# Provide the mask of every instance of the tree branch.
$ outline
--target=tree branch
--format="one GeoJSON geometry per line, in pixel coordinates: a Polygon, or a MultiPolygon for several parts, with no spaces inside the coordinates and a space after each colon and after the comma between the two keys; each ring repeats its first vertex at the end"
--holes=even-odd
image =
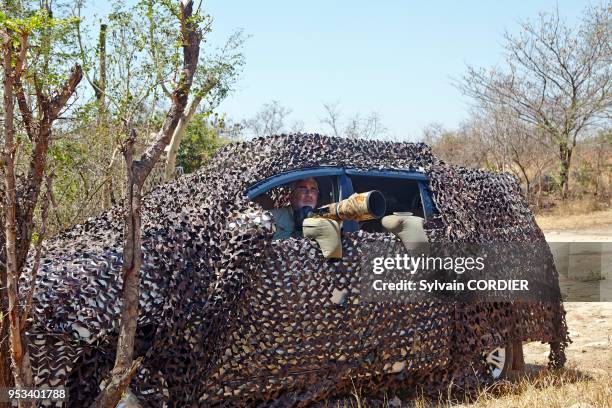
{"type": "Polygon", "coordinates": [[[69,78],[60,89],[52,98],[49,102],[49,120],[54,121],[57,117],[61,109],[65,106],[68,100],[74,93],[83,76],[83,72],[81,66],[77,64],[73,68],[69,78]]]}
{"type": "Polygon", "coordinates": [[[18,105],[26,132],[30,141],[33,141],[37,132],[37,127],[34,121],[32,111],[27,101],[24,90],[22,81],[20,77],[16,77],[14,84],[15,92],[18,105]]]}
{"type": "Polygon", "coordinates": [[[183,69],[180,80],[172,93],[172,104],[163,124],[162,129],[158,132],[156,141],[148,148],[142,156],[141,160],[135,163],[136,167],[136,179],[138,183],[142,184],[152,169],[171,139],[173,133],[184,111],[187,104],[188,94],[191,87],[197,66],[200,50],[201,32],[192,20],[193,0],[182,0],[180,4],[181,19],[181,31],[183,43],[183,69]]]}

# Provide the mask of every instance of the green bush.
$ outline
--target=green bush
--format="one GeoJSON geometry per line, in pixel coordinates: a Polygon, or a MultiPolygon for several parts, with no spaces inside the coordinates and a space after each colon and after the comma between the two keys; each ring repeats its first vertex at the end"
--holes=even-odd
{"type": "Polygon", "coordinates": [[[223,119],[211,121],[208,118],[209,115],[203,114],[196,114],[192,118],[188,125],[184,136],[181,142],[177,156],[176,165],[182,168],[183,173],[192,173],[203,165],[217,150],[229,141],[219,136],[220,131],[224,129],[224,123],[223,119]]]}

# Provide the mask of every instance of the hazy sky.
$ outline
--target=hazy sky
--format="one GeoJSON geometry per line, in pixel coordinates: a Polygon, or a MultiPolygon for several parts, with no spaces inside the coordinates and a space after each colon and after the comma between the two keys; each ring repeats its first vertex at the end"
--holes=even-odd
{"type": "MultiPolygon", "coordinates": [[[[502,36],[505,30],[516,33],[520,20],[536,19],[540,11],[553,11],[557,6],[561,17],[575,25],[589,2],[585,0],[552,0],[410,1],[312,0],[307,2],[271,0],[204,0],[203,7],[214,18],[213,29],[204,47],[220,47],[234,30],[241,29],[250,37],[244,45],[246,64],[235,90],[217,109],[236,122],[251,117],[266,103],[275,100],[293,111],[286,123],[303,122],[306,131],[330,132],[319,120],[324,116],[323,103],[338,103],[344,120],[356,114],[366,115],[372,111],[378,112],[390,135],[398,138],[416,139],[428,123],[438,122],[452,129],[468,117],[469,102],[452,84],[452,78],[461,78],[468,64],[489,67],[503,62],[502,36]]],[[[97,15],[108,13],[109,2],[89,1],[86,10],[97,15]]]]}
{"type": "Polygon", "coordinates": [[[539,11],[552,11],[557,6],[561,15],[571,23],[576,23],[588,2],[559,0],[503,1],[307,1],[245,1],[211,0],[204,3],[214,19],[211,44],[220,44],[235,28],[242,28],[250,37],[245,46],[246,65],[235,92],[218,109],[235,120],[251,117],[265,103],[275,99],[293,111],[287,122],[302,121],[307,131],[325,131],[325,126],[319,122],[323,114],[322,102],[338,102],[345,119],[356,113],[379,112],[390,134],[402,138],[418,137],[427,123],[437,121],[452,129],[468,116],[469,102],[453,87],[451,78],[461,78],[467,64],[488,67],[502,62],[502,36],[505,30],[516,31],[520,20],[537,17],[539,11]]]}

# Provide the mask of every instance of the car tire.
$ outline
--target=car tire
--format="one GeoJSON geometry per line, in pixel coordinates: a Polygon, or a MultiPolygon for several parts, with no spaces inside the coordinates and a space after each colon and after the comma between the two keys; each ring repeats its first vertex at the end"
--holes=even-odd
{"type": "Polygon", "coordinates": [[[513,346],[512,342],[508,342],[505,347],[499,347],[487,352],[483,353],[487,370],[486,374],[489,380],[496,381],[506,379],[513,367],[513,346]]]}

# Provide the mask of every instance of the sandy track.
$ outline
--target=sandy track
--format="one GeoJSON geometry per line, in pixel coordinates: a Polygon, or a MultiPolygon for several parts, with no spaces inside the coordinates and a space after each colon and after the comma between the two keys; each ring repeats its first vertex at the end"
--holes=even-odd
{"type": "Polygon", "coordinates": [[[612,227],[607,227],[603,228],[597,228],[578,231],[570,230],[553,230],[545,231],[546,240],[550,242],[612,242],[612,227]]]}

